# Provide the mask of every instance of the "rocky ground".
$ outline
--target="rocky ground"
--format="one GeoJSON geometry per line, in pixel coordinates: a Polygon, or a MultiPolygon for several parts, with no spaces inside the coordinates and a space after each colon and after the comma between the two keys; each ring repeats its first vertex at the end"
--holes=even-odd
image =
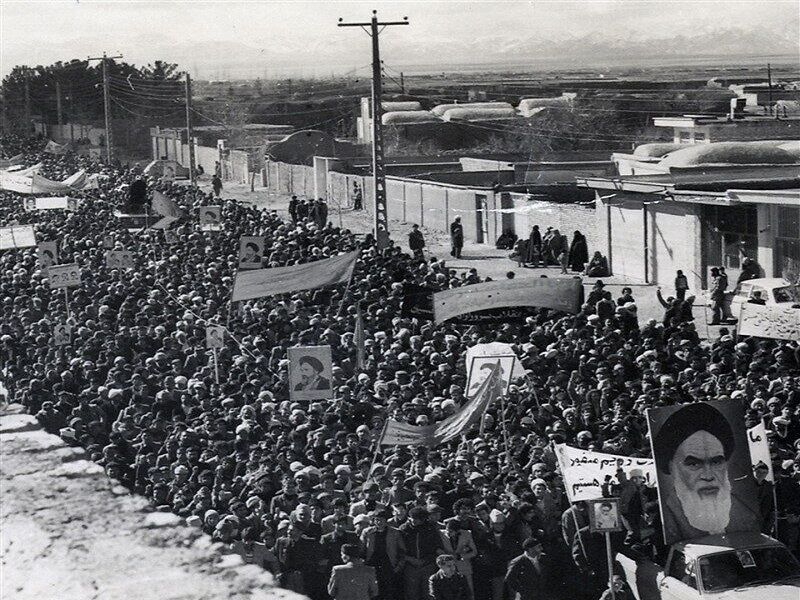
{"type": "Polygon", "coordinates": [[[273,586],[272,576],[261,568],[244,564],[238,555],[224,554],[222,548],[198,530],[183,525],[181,519],[171,513],[151,512],[143,498],[132,495],[106,477],[101,467],[87,460],[81,449],[66,446],[62,440],[41,430],[33,417],[22,414],[20,405],[3,408],[0,419],[0,597],[4,600],[150,600],[299,600],[300,596],[273,586]]]}

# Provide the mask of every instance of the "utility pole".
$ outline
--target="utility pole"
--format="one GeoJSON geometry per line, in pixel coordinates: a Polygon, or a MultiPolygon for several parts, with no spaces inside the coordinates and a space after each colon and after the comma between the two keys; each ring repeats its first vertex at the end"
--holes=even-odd
{"type": "Polygon", "coordinates": [[[404,73],[400,71],[400,83],[402,95],[406,93],[406,90],[404,80],[404,73]]]}
{"type": "Polygon", "coordinates": [[[771,64],[769,63],[767,64],[768,78],[768,106],[769,114],[772,115],[773,106],[772,85],[771,68],[771,64]]]}
{"type": "Polygon", "coordinates": [[[382,87],[379,41],[379,33],[388,26],[409,24],[407,16],[403,21],[391,22],[378,22],[377,11],[373,9],[373,14],[370,22],[362,23],[342,23],[343,19],[339,19],[338,27],[360,27],[371,36],[372,44],[372,162],[374,198],[374,233],[379,250],[387,247],[389,241],[388,218],[386,195],[386,188],[382,123],[382,109],[381,105],[382,87]]]}
{"type": "Polygon", "coordinates": [[[111,124],[111,115],[110,96],[108,66],[108,60],[122,58],[122,55],[109,57],[104,52],[102,57],[89,57],[86,61],[100,60],[102,65],[104,100],[105,131],[106,137],[106,160],[110,163],[113,153],[113,134],[111,124]]]}
{"type": "Polygon", "coordinates": [[[192,101],[191,80],[188,71],[185,75],[186,114],[187,143],[189,150],[189,168],[190,182],[192,186],[196,186],[195,161],[195,157],[193,139],[192,114],[192,101]]]}
{"type": "Polygon", "coordinates": [[[55,84],[56,98],[57,122],[59,126],[63,126],[62,104],[61,89],[60,81],[56,80],[55,84]]]}

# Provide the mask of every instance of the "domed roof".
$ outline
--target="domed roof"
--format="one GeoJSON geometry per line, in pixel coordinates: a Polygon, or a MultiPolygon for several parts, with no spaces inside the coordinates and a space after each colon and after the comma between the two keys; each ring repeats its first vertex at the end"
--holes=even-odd
{"type": "Polygon", "coordinates": [[[796,158],[789,152],[781,148],[774,146],[744,142],[719,142],[706,144],[694,144],[667,154],[658,164],[667,167],[687,167],[712,164],[792,164],[796,162],[796,158]]]}

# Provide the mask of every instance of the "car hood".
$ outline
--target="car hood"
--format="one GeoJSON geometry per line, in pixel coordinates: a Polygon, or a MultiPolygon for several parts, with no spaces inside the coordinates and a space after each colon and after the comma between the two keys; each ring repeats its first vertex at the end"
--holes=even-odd
{"type": "Polygon", "coordinates": [[[711,593],[703,594],[702,598],[707,598],[710,600],[763,600],[767,598],[770,600],[797,600],[800,595],[800,578],[791,581],[782,583],[777,585],[767,585],[729,590],[719,593],[711,593]]]}

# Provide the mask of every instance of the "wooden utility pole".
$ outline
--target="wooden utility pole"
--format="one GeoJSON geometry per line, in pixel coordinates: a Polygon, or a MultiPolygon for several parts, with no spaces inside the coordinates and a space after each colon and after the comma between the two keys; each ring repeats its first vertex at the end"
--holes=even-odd
{"type": "Polygon", "coordinates": [[[767,64],[768,84],[768,107],[769,113],[771,116],[773,109],[773,104],[772,85],[771,68],[771,64],[769,63],[767,64]]]}
{"type": "Polygon", "coordinates": [[[406,93],[406,90],[404,80],[404,73],[400,71],[400,83],[402,95],[406,93]]]}
{"type": "MultiPolygon", "coordinates": [[[[57,118],[57,122],[59,126],[63,126],[62,104],[61,89],[60,81],[56,80],[55,84],[56,102],[57,118]]],[[[58,134],[61,135],[61,132],[58,134]]]]}
{"type": "Polygon", "coordinates": [[[113,133],[112,131],[109,80],[108,67],[108,60],[122,58],[122,55],[108,57],[105,52],[102,57],[90,57],[86,59],[89,61],[96,60],[100,60],[102,65],[104,100],[105,131],[106,139],[106,160],[110,163],[113,153],[113,133]]]}
{"type": "Polygon", "coordinates": [[[192,101],[191,80],[188,71],[185,75],[186,116],[187,142],[189,150],[189,168],[190,182],[192,186],[196,186],[195,156],[193,138],[192,113],[192,101]]]}
{"type": "Polygon", "coordinates": [[[372,173],[374,196],[374,233],[379,250],[388,246],[389,238],[384,157],[381,98],[382,94],[382,79],[379,42],[379,33],[388,26],[409,24],[407,16],[403,21],[391,22],[378,22],[377,11],[373,9],[373,15],[370,22],[362,23],[343,23],[340,17],[338,27],[360,27],[370,35],[372,42],[372,173]]]}

